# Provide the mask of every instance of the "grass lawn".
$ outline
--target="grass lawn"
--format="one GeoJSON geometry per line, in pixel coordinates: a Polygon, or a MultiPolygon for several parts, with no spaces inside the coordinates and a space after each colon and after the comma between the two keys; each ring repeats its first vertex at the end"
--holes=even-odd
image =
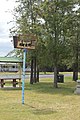
{"type": "Polygon", "coordinates": [[[65,82],[61,84],[59,82],[59,88],[57,89],[53,88],[53,80],[49,79],[41,79],[40,82],[32,85],[29,84],[28,80],[26,80],[25,85],[25,103],[26,104],[22,105],[21,100],[22,94],[20,89],[0,89],[0,120],[80,120],[80,97],[79,95],[75,95],[74,92],[76,84],[76,82],[72,82],[71,77],[66,76],[68,77],[65,77],[65,82]]]}

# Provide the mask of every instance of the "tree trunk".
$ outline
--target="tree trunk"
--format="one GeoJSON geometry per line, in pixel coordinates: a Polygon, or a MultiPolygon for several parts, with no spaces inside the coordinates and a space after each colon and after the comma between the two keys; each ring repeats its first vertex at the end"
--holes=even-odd
{"type": "Polygon", "coordinates": [[[39,67],[37,65],[37,82],[39,82],[39,67]]]}
{"type": "Polygon", "coordinates": [[[73,79],[74,81],[78,80],[78,63],[74,63],[73,68],[73,79]]]}
{"type": "Polygon", "coordinates": [[[78,62],[79,50],[79,40],[78,42],[79,38],[79,34],[77,32],[76,45],[74,49],[75,61],[73,65],[73,79],[74,81],[78,80],[78,64],[79,60],[78,62]]]}
{"type": "Polygon", "coordinates": [[[33,84],[33,58],[31,61],[31,73],[30,80],[30,84],[33,84]]]}
{"type": "Polygon", "coordinates": [[[57,68],[58,67],[54,66],[54,87],[57,88],[58,88],[57,81],[57,68]]]}
{"type": "Polygon", "coordinates": [[[34,81],[36,84],[36,58],[34,58],[34,81]]]}
{"type": "Polygon", "coordinates": [[[73,71],[73,79],[74,81],[78,80],[78,72],[73,71]]]}

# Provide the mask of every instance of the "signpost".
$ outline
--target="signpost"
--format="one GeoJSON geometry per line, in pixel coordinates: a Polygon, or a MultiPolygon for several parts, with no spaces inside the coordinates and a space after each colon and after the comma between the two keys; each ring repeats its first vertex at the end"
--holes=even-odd
{"type": "Polygon", "coordinates": [[[28,49],[32,50],[30,49],[35,49],[36,40],[36,36],[28,34],[26,35],[13,36],[14,48],[23,49],[23,65],[22,78],[22,104],[24,104],[24,94],[25,80],[25,71],[26,57],[27,51],[28,49]]]}
{"type": "Polygon", "coordinates": [[[25,81],[25,70],[26,58],[27,51],[24,47],[23,52],[23,67],[22,80],[22,104],[24,104],[24,93],[25,81]]]}
{"type": "Polygon", "coordinates": [[[36,36],[28,34],[26,35],[22,36],[24,35],[14,36],[13,35],[14,44],[14,48],[25,49],[23,48],[30,49],[35,49],[36,40],[36,36]]]}

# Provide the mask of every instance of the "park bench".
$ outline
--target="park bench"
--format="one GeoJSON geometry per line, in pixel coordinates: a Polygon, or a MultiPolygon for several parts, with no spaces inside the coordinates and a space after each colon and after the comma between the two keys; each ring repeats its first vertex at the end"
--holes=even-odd
{"type": "Polygon", "coordinates": [[[0,77],[0,87],[3,88],[6,83],[10,83],[9,84],[11,83],[13,85],[11,86],[15,88],[18,83],[20,88],[21,86],[21,78],[19,77],[0,77]]]}

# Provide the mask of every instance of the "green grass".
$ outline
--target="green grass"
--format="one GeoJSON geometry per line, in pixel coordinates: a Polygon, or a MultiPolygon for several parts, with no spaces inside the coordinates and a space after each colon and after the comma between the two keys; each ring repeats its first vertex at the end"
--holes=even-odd
{"type": "Polygon", "coordinates": [[[73,82],[71,77],[65,77],[65,82],[60,84],[59,82],[58,86],[59,86],[56,90],[53,86],[53,80],[51,79],[42,79],[41,78],[40,83],[35,83],[37,84],[30,85],[28,81],[26,81],[25,86],[25,103],[23,106],[21,102],[23,101],[21,100],[22,94],[21,96],[22,92],[20,89],[0,89],[0,120],[80,120],[80,106],[79,108],[80,102],[80,97],[79,95],[75,95],[74,92],[76,86],[76,82],[73,82]]]}

